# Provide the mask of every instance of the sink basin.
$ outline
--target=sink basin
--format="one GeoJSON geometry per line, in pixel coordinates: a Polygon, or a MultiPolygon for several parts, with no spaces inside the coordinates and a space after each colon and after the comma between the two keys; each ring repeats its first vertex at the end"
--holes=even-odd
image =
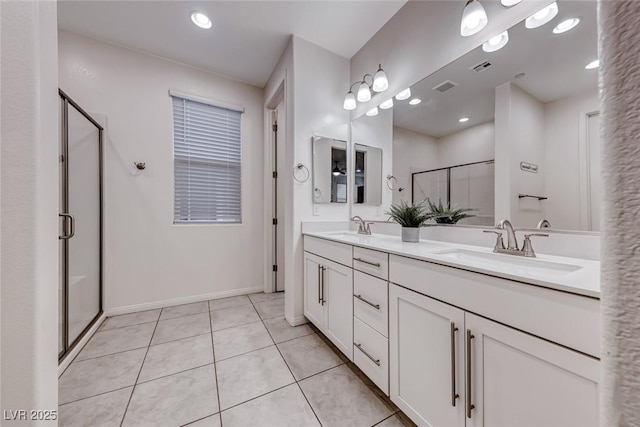
{"type": "Polygon", "coordinates": [[[453,249],[433,253],[439,256],[464,263],[473,266],[499,270],[504,272],[525,275],[535,274],[550,275],[564,275],[582,269],[582,266],[549,261],[532,258],[528,258],[511,255],[499,254],[460,249],[453,249]]]}

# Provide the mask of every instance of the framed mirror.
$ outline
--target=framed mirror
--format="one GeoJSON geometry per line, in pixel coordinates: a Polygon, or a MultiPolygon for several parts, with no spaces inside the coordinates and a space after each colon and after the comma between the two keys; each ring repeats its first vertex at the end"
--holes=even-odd
{"type": "Polygon", "coordinates": [[[323,137],[314,136],[312,140],[313,148],[313,197],[314,203],[347,203],[348,176],[347,159],[347,143],[344,141],[323,137]]]}

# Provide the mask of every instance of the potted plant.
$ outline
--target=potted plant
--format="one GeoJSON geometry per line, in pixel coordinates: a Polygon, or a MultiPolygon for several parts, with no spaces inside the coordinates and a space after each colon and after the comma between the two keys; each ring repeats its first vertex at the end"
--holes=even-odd
{"type": "Polygon", "coordinates": [[[428,199],[425,199],[428,205],[430,217],[438,224],[455,224],[462,219],[476,216],[476,215],[466,213],[478,210],[473,208],[468,208],[452,209],[449,202],[445,207],[440,199],[438,205],[435,204],[428,199]]]}
{"type": "Polygon", "coordinates": [[[402,226],[402,241],[407,242],[419,242],[419,237],[420,227],[427,221],[432,218],[432,214],[428,212],[424,202],[416,203],[407,203],[406,201],[402,201],[398,204],[391,204],[389,211],[385,213],[402,226]]]}

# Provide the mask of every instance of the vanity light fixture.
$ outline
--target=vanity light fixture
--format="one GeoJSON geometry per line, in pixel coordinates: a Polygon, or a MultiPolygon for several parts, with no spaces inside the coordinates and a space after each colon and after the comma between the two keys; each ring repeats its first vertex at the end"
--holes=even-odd
{"type": "Polygon", "coordinates": [[[558,7],[557,2],[551,4],[540,10],[525,20],[525,27],[528,29],[532,29],[537,28],[549,22],[557,15],[558,11],[558,7]]]}
{"type": "Polygon", "coordinates": [[[370,117],[377,116],[378,114],[378,107],[374,107],[374,108],[366,112],[366,115],[370,117]]]}
{"type": "Polygon", "coordinates": [[[410,96],[411,98],[411,92],[410,88],[407,88],[396,95],[395,98],[400,101],[408,99],[410,96]]]}
{"type": "Polygon", "coordinates": [[[501,0],[501,4],[505,7],[510,7],[514,6],[522,1],[523,0],[501,0]]]}
{"type": "Polygon", "coordinates": [[[468,0],[464,9],[461,22],[460,30],[461,36],[470,36],[479,32],[488,24],[488,18],[486,12],[479,0],[468,0]]]}
{"type": "Polygon", "coordinates": [[[589,70],[598,68],[600,64],[599,65],[599,60],[594,60],[585,66],[585,69],[589,70]]]}
{"type": "Polygon", "coordinates": [[[375,77],[370,74],[365,74],[362,80],[353,83],[345,97],[343,104],[343,108],[350,111],[355,109],[357,105],[357,102],[368,102],[372,96],[372,92],[383,92],[388,88],[389,84],[386,74],[379,63],[379,67],[375,75],[375,77]],[[354,86],[359,86],[355,95],[353,92],[354,86]],[[371,83],[367,82],[367,78],[371,79],[371,83]]]}
{"type": "Polygon", "coordinates": [[[410,101],[409,102],[410,105],[414,106],[420,104],[422,102],[421,99],[417,98],[415,98],[410,101]]]}
{"type": "Polygon", "coordinates": [[[498,35],[491,38],[487,42],[483,43],[482,48],[484,52],[494,52],[504,47],[508,43],[509,39],[508,31],[504,31],[504,32],[498,35]]]}
{"type": "Polygon", "coordinates": [[[364,81],[362,81],[359,86],[357,94],[357,101],[362,102],[368,102],[371,98],[371,90],[369,85],[364,81]]]}
{"type": "Polygon", "coordinates": [[[553,33],[556,34],[560,34],[568,31],[574,28],[579,24],[580,20],[580,18],[570,18],[565,20],[560,23],[553,29],[553,33]]]}
{"type": "Polygon", "coordinates": [[[393,98],[389,98],[389,99],[380,104],[379,107],[384,110],[385,110],[389,109],[393,107],[393,98]]]}
{"type": "Polygon", "coordinates": [[[386,74],[382,68],[380,63],[379,67],[374,77],[372,87],[373,91],[378,93],[387,90],[389,86],[388,80],[386,74]]]}
{"type": "Polygon", "coordinates": [[[464,123],[470,120],[470,118],[468,117],[463,117],[458,120],[460,123],[464,123]]]}
{"type": "Polygon", "coordinates": [[[200,28],[205,29],[209,29],[212,27],[212,23],[208,16],[201,12],[196,11],[192,11],[194,12],[191,12],[191,19],[194,24],[200,28]]]}
{"type": "Polygon", "coordinates": [[[356,107],[356,98],[354,93],[350,90],[345,97],[344,103],[343,104],[343,108],[346,110],[350,111],[355,109],[356,107]]]}

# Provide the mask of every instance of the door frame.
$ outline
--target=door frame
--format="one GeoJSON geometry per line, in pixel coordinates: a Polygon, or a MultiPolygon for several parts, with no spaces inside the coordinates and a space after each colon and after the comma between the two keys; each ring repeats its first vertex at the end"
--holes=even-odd
{"type": "Polygon", "coordinates": [[[590,169],[590,150],[589,127],[589,119],[594,116],[601,114],[600,109],[588,112],[579,112],[579,167],[580,215],[580,229],[592,232],[591,227],[591,192],[590,169]]]}

